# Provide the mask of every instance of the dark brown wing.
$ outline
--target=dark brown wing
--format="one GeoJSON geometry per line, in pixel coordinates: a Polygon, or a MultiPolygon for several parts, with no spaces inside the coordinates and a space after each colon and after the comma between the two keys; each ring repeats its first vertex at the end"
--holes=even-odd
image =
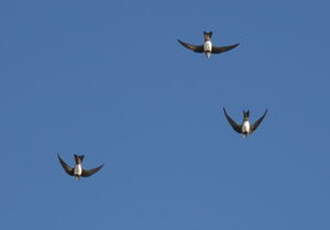
{"type": "Polygon", "coordinates": [[[57,155],[60,163],[65,171],[68,175],[72,176],[74,175],[74,171],[73,168],[72,168],[64,162],[64,161],[59,155],[59,154],[57,155]]]}
{"type": "Polygon", "coordinates": [[[212,46],[212,52],[210,53],[216,54],[225,52],[235,48],[240,45],[239,44],[239,43],[236,44],[228,46],[216,47],[218,46],[212,46]]]}
{"type": "Polygon", "coordinates": [[[183,46],[195,52],[202,53],[204,52],[204,47],[202,45],[200,46],[193,45],[188,43],[183,42],[179,40],[177,41],[183,46]]]}
{"type": "Polygon", "coordinates": [[[255,131],[261,123],[265,117],[268,111],[267,109],[266,109],[263,115],[256,121],[254,123],[251,127],[253,132],[254,131],[255,131]]]}
{"type": "Polygon", "coordinates": [[[100,165],[99,167],[92,169],[89,170],[83,169],[82,174],[81,176],[84,177],[88,177],[94,174],[100,170],[104,165],[105,164],[100,165]]]}
{"type": "Polygon", "coordinates": [[[225,109],[226,108],[223,108],[224,114],[226,118],[234,130],[239,133],[242,133],[242,129],[241,125],[238,125],[228,114],[225,109]]]}

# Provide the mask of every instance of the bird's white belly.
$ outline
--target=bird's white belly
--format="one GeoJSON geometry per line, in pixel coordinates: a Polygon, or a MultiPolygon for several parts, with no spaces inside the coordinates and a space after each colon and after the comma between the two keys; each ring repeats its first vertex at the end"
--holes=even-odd
{"type": "Polygon", "coordinates": [[[75,166],[74,170],[74,174],[77,175],[81,175],[82,173],[82,166],[79,164],[75,166]]]}
{"type": "Polygon", "coordinates": [[[211,52],[212,50],[212,45],[211,41],[205,41],[204,44],[204,52],[211,52]]]}
{"type": "Polygon", "coordinates": [[[242,127],[242,132],[245,133],[250,133],[251,127],[249,121],[244,121],[242,127]]]}

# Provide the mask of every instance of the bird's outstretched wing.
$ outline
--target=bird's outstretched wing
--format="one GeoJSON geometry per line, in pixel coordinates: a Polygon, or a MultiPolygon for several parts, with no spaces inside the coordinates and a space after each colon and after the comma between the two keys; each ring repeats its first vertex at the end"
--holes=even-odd
{"type": "Polygon", "coordinates": [[[239,133],[242,133],[242,129],[240,124],[239,126],[228,114],[225,109],[226,108],[223,108],[224,114],[226,118],[234,130],[239,133]]]}
{"type": "Polygon", "coordinates": [[[222,53],[228,51],[237,47],[238,45],[239,47],[239,43],[236,44],[228,46],[216,47],[218,46],[212,46],[212,50],[211,53],[216,54],[222,53]]]}
{"type": "Polygon", "coordinates": [[[58,155],[60,154],[57,154],[59,161],[65,171],[68,175],[73,176],[74,174],[74,172],[73,168],[72,168],[64,162],[64,160],[58,155]]]}
{"type": "Polygon", "coordinates": [[[265,117],[268,111],[267,108],[264,113],[259,119],[255,121],[253,125],[251,127],[253,132],[254,131],[255,131],[261,123],[265,117]]]}
{"type": "Polygon", "coordinates": [[[84,177],[88,177],[94,174],[100,170],[104,165],[105,164],[100,165],[99,167],[92,169],[89,170],[83,169],[82,174],[81,176],[84,177]]]}
{"type": "Polygon", "coordinates": [[[202,53],[204,52],[204,47],[202,45],[198,46],[187,43],[180,40],[177,41],[180,43],[180,44],[188,49],[189,49],[195,52],[202,53]]]}

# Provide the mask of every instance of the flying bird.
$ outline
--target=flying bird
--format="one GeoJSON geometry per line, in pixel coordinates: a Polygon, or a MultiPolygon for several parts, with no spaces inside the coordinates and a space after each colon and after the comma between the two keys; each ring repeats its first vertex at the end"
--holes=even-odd
{"type": "Polygon", "coordinates": [[[205,54],[209,59],[211,55],[212,54],[217,54],[225,52],[235,48],[235,47],[239,46],[239,43],[237,43],[233,45],[219,47],[212,44],[211,39],[213,32],[204,32],[206,31],[203,32],[204,36],[204,41],[203,45],[195,45],[184,42],[178,39],[178,41],[182,46],[186,47],[186,48],[198,53],[205,53],[205,54]]]}
{"type": "Polygon", "coordinates": [[[75,164],[74,168],[71,167],[67,164],[64,161],[60,156],[61,155],[57,154],[59,161],[65,171],[68,175],[73,176],[78,180],[81,178],[79,177],[88,177],[94,174],[100,170],[104,165],[105,164],[100,165],[99,167],[88,170],[87,170],[82,167],[82,163],[84,158],[84,155],[75,155],[74,153],[75,164]]]}
{"type": "Polygon", "coordinates": [[[267,108],[265,111],[263,115],[257,120],[252,124],[251,124],[249,120],[250,112],[249,110],[245,111],[243,109],[243,119],[242,124],[237,124],[228,114],[225,109],[226,108],[223,108],[224,114],[229,123],[235,131],[243,135],[243,137],[245,137],[250,134],[254,132],[258,127],[261,123],[265,117],[268,111],[267,108]]]}

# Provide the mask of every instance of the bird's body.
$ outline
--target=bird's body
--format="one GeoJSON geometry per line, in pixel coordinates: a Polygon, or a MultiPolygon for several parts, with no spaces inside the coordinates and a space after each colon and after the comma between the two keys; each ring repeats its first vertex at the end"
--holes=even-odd
{"type": "Polygon", "coordinates": [[[74,168],[74,175],[80,177],[82,173],[82,165],[80,164],[76,164],[74,168]]]}
{"type": "Polygon", "coordinates": [[[212,50],[212,42],[210,40],[206,40],[208,41],[205,41],[203,46],[204,50],[204,52],[208,58],[210,58],[212,50]]]}
{"type": "Polygon", "coordinates": [[[211,52],[212,50],[212,42],[209,40],[208,40],[204,42],[204,52],[211,52]]]}
{"type": "Polygon", "coordinates": [[[243,122],[242,127],[242,133],[246,135],[250,133],[251,131],[251,126],[249,121],[247,120],[243,122]]]}

